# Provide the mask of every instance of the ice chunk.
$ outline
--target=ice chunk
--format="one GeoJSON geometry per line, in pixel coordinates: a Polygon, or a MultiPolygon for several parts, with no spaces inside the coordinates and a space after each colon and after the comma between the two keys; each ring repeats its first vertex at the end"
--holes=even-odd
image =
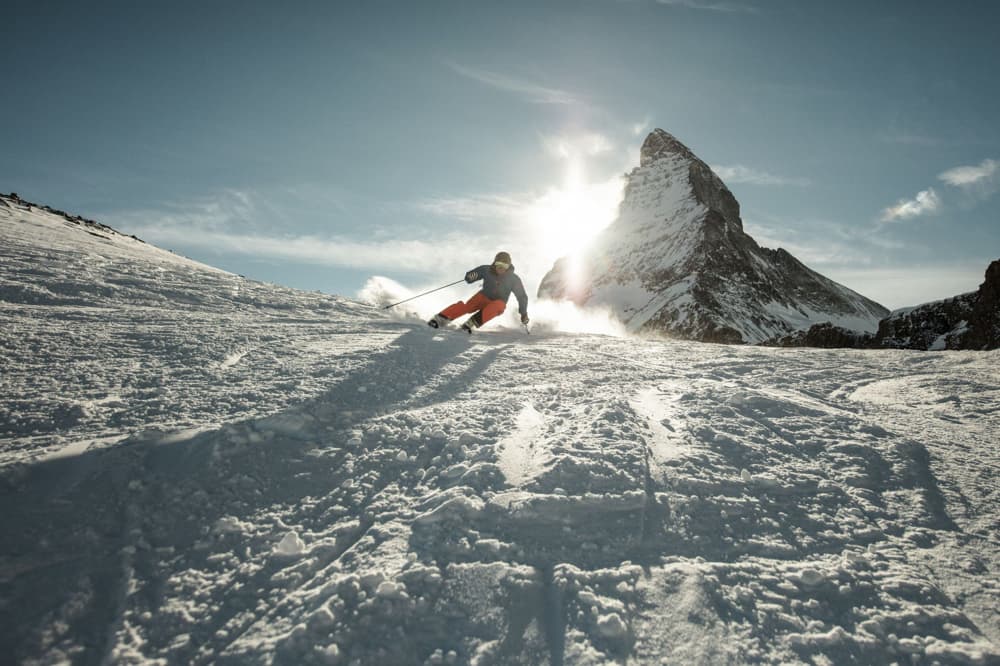
{"type": "Polygon", "coordinates": [[[451,498],[437,507],[418,516],[414,520],[414,524],[425,524],[437,522],[451,516],[467,520],[476,517],[482,513],[484,508],[484,503],[481,499],[462,496],[457,496],[451,498]]]}
{"type": "Polygon", "coordinates": [[[340,663],[341,652],[339,647],[335,642],[319,650],[319,655],[326,664],[336,664],[340,663]]]}
{"type": "Polygon", "coordinates": [[[825,576],[817,570],[812,568],[807,568],[802,570],[799,576],[799,580],[805,585],[811,587],[821,584],[825,580],[825,576]]]}
{"type": "Polygon", "coordinates": [[[599,616],[597,622],[598,630],[603,637],[614,639],[620,639],[627,636],[627,626],[617,613],[611,613],[611,614],[599,616]]]}
{"type": "Polygon", "coordinates": [[[382,581],[376,590],[376,596],[381,599],[398,600],[409,598],[403,584],[390,581],[382,581]]]}
{"type": "Polygon", "coordinates": [[[216,521],[213,530],[216,534],[220,534],[239,533],[247,531],[247,524],[242,522],[234,516],[225,516],[216,521]]]}
{"type": "Polygon", "coordinates": [[[305,543],[299,537],[295,531],[290,531],[284,535],[282,539],[275,548],[275,554],[287,557],[296,557],[302,555],[305,550],[305,543]]]}

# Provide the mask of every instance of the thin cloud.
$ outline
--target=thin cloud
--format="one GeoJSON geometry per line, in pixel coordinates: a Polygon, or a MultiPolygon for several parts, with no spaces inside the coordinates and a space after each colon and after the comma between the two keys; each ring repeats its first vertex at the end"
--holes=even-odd
{"type": "Polygon", "coordinates": [[[237,227],[245,234],[270,226],[277,220],[283,223],[287,221],[286,213],[260,198],[255,192],[235,189],[224,189],[212,195],[193,198],[185,201],[159,202],[155,208],[106,212],[100,216],[114,226],[152,241],[156,234],[171,228],[194,229],[206,232],[223,232],[237,227]]]}
{"type": "Polygon", "coordinates": [[[722,2],[714,2],[703,0],[657,0],[657,4],[669,6],[680,7],[697,10],[702,10],[723,13],[745,13],[754,14],[759,13],[759,9],[753,6],[738,3],[722,2]]]}
{"type": "Polygon", "coordinates": [[[301,262],[333,267],[375,270],[392,270],[404,264],[419,273],[424,266],[429,273],[449,258],[466,255],[470,246],[469,239],[455,234],[437,238],[432,242],[394,238],[354,239],[339,235],[276,235],[266,229],[273,225],[262,222],[275,220],[276,211],[263,198],[249,192],[226,190],[213,197],[204,197],[187,202],[166,204],[162,208],[120,212],[104,216],[112,225],[158,246],[189,253],[196,250],[203,254],[237,254],[263,259],[301,262]]]}
{"type": "Polygon", "coordinates": [[[767,222],[759,222],[745,218],[744,225],[747,232],[764,247],[783,248],[814,270],[891,309],[925,303],[975,289],[981,281],[983,267],[989,263],[989,257],[956,265],[914,264],[912,241],[900,241],[884,237],[877,229],[865,229],[828,220],[785,220],[768,216],[767,222]],[[904,257],[903,265],[886,264],[889,255],[904,257]],[[794,227],[804,222],[809,226],[803,228],[794,227]]]}
{"type": "Polygon", "coordinates": [[[425,199],[414,203],[415,207],[419,210],[441,216],[466,221],[477,221],[511,219],[520,215],[527,206],[525,198],[517,195],[489,194],[463,197],[442,197],[425,199]]]}
{"type": "Polygon", "coordinates": [[[985,159],[977,166],[963,166],[952,168],[942,173],[937,177],[942,181],[952,186],[960,188],[969,192],[975,192],[986,195],[992,194],[1000,183],[1000,172],[1000,162],[992,159],[985,159]]]}
{"type": "Polygon", "coordinates": [[[412,268],[418,273],[422,265],[429,271],[441,264],[441,256],[462,256],[469,250],[466,239],[453,238],[436,239],[433,243],[417,240],[391,239],[375,242],[360,242],[342,237],[296,236],[276,236],[261,234],[248,234],[201,228],[191,225],[162,226],[158,221],[145,225],[131,227],[146,240],[162,247],[195,248],[215,254],[240,254],[253,257],[301,262],[333,267],[373,270],[392,270],[404,265],[412,268]]]}
{"type": "Polygon", "coordinates": [[[913,218],[936,212],[941,208],[941,202],[939,197],[932,187],[920,192],[912,199],[908,200],[904,199],[889,207],[884,210],[880,219],[883,222],[891,222],[913,218]]]}
{"type": "Polygon", "coordinates": [[[238,221],[246,222],[255,218],[258,206],[252,193],[234,189],[226,189],[213,196],[202,197],[182,203],[170,202],[163,204],[163,209],[155,211],[143,211],[107,216],[113,218],[137,218],[143,215],[150,215],[156,218],[159,224],[166,226],[195,226],[202,229],[214,230],[221,229],[238,221]]]}
{"type": "Polygon", "coordinates": [[[799,220],[790,221],[770,216],[770,221],[762,222],[750,216],[744,218],[744,229],[764,248],[783,248],[810,267],[822,269],[824,273],[829,267],[862,267],[877,264],[887,250],[898,250],[904,247],[901,243],[880,236],[870,230],[862,229],[825,219],[799,220]]]}
{"type": "Polygon", "coordinates": [[[727,183],[742,183],[772,186],[807,186],[811,183],[808,179],[779,176],[741,165],[727,166],[720,165],[711,167],[720,178],[727,183]]]}
{"type": "Polygon", "coordinates": [[[560,89],[547,87],[534,82],[516,78],[503,74],[471,67],[448,61],[448,66],[454,71],[463,76],[499,90],[514,93],[533,103],[563,105],[575,105],[583,103],[576,95],[560,89]]]}

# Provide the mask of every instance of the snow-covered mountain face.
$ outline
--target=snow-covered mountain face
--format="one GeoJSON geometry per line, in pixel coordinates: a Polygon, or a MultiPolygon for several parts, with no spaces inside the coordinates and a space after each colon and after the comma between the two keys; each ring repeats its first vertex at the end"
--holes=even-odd
{"type": "Polygon", "coordinates": [[[681,142],[659,128],[647,137],[641,149],[640,166],[629,174],[618,217],[581,257],[560,259],[539,285],[539,296],[573,299],[576,303],[610,307],[632,331],[660,331],[676,337],[715,342],[757,343],[823,322],[858,331],[873,331],[889,310],[807,268],[786,251],[762,248],[743,230],[738,203],[719,177],[681,142]]]}
{"type": "Polygon", "coordinates": [[[790,350],[503,329],[490,324],[473,335],[427,328],[428,309],[403,315],[348,300],[258,283],[165,252],[108,229],[6,197],[0,208],[0,661],[27,665],[60,663],[520,665],[689,664],[992,664],[1000,661],[1000,494],[995,477],[1000,465],[1000,352],[951,352],[790,350]]]}

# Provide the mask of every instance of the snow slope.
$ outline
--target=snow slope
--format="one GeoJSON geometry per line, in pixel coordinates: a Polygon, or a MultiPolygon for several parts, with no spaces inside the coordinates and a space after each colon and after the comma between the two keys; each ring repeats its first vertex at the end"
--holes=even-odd
{"type": "Polygon", "coordinates": [[[1000,495],[995,478],[1000,466],[1000,352],[855,351],[742,347],[493,329],[469,336],[429,330],[416,316],[393,318],[368,305],[251,282],[108,233],[103,239],[46,211],[0,204],[0,416],[0,652],[14,663],[553,664],[660,663],[1000,663],[1000,495]]]}

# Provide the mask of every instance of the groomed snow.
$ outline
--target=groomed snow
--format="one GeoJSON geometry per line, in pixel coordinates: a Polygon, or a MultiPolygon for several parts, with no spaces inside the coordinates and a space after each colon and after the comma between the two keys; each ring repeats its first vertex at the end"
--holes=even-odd
{"type": "Polygon", "coordinates": [[[113,235],[101,239],[55,215],[0,203],[0,535],[0,652],[9,663],[470,664],[744,663],[985,664],[1000,663],[1000,450],[1000,352],[861,351],[753,348],[549,332],[543,320],[531,335],[497,325],[473,335],[431,331],[419,318],[388,314],[374,306],[249,281],[113,235]]]}

